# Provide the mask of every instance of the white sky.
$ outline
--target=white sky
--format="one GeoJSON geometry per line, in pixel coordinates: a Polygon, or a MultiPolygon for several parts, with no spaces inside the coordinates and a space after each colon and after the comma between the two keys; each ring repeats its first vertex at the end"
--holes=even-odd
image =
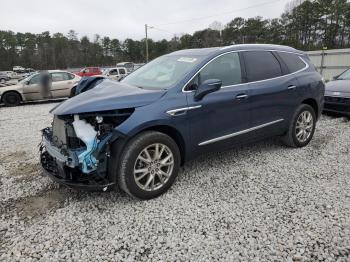
{"type": "Polygon", "coordinates": [[[177,0],[173,1],[157,0],[71,0],[2,0],[1,4],[0,21],[0,30],[11,30],[15,32],[25,32],[40,33],[44,31],[67,33],[70,29],[74,29],[80,37],[86,35],[92,38],[94,34],[124,40],[125,38],[140,39],[144,38],[144,23],[166,31],[151,29],[148,37],[158,40],[164,38],[171,39],[174,33],[188,33],[207,28],[209,24],[216,20],[224,24],[239,16],[247,18],[257,16],[261,16],[265,18],[272,18],[279,17],[289,0],[177,0]],[[169,23],[193,19],[187,22],[170,24],[169,23]],[[208,16],[212,16],[204,19],[196,19],[208,16]]]}

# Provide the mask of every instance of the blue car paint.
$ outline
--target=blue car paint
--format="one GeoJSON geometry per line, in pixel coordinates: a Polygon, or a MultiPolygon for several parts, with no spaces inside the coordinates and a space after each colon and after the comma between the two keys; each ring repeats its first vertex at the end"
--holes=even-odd
{"type": "Polygon", "coordinates": [[[52,110],[51,112],[56,115],[63,115],[84,113],[110,110],[143,106],[153,102],[160,98],[165,92],[165,91],[146,90],[136,87],[119,83],[110,80],[106,80],[94,88],[71,98],[65,101],[52,110]]]}
{"type": "MultiPolygon", "coordinates": [[[[132,137],[136,134],[146,129],[164,126],[174,129],[181,137],[184,142],[184,152],[187,160],[199,154],[215,148],[215,144],[199,146],[201,142],[254,127],[265,123],[282,120],[268,130],[275,134],[283,134],[296,108],[306,99],[315,99],[317,104],[321,107],[323,103],[323,94],[319,91],[323,84],[320,76],[312,70],[310,61],[306,60],[310,68],[299,73],[280,77],[274,80],[261,81],[254,83],[245,83],[238,85],[234,88],[223,88],[216,92],[207,95],[200,102],[194,99],[195,92],[183,92],[183,88],[202,67],[217,56],[229,52],[247,50],[271,50],[292,52],[305,56],[303,52],[287,47],[271,45],[237,45],[225,48],[217,48],[186,50],[174,52],[170,55],[197,55],[205,58],[178,83],[167,90],[146,90],[121,83],[116,83],[108,80],[103,82],[95,88],[70,99],[64,102],[54,109],[52,113],[58,115],[75,114],[125,108],[135,108],[134,113],[125,121],[116,127],[116,131],[126,137],[132,137]],[[195,110],[190,110],[186,113],[175,117],[168,114],[169,110],[188,107],[201,106],[195,110]],[[234,98],[241,94],[248,94],[248,99],[238,100],[234,98]],[[286,88],[291,85],[298,86],[293,91],[286,88]]],[[[231,144],[235,139],[242,143],[245,138],[238,136],[218,144],[222,146],[231,144]]],[[[254,132],[250,132],[249,137],[254,136],[254,132]]]]}

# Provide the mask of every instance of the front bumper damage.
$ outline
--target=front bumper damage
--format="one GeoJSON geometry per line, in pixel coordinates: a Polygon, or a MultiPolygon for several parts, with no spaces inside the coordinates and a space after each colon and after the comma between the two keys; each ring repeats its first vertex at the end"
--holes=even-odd
{"type": "Polygon", "coordinates": [[[114,186],[116,182],[108,175],[108,164],[110,160],[110,143],[118,138],[118,136],[115,132],[111,132],[100,139],[98,139],[90,133],[90,143],[88,137],[79,136],[85,140],[81,145],[70,148],[65,144],[58,146],[57,143],[57,138],[53,133],[53,127],[48,127],[42,130],[42,141],[39,148],[40,152],[40,162],[47,175],[54,181],[72,188],[96,191],[105,191],[114,186]]]}

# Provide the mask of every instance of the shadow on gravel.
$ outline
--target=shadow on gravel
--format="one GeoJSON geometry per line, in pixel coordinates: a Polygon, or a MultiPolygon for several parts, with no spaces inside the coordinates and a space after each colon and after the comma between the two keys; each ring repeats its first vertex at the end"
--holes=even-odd
{"type": "Polygon", "coordinates": [[[18,215],[22,217],[30,218],[42,215],[50,211],[58,209],[63,207],[65,202],[69,195],[65,190],[54,189],[54,190],[47,191],[41,194],[24,198],[15,203],[15,207],[18,215]]]}
{"type": "Polygon", "coordinates": [[[16,152],[8,153],[10,154],[0,156],[0,164],[3,164],[10,165],[10,168],[8,176],[16,179],[16,181],[22,181],[27,182],[32,180],[36,177],[43,174],[42,173],[39,163],[34,163],[29,161],[33,158],[24,151],[14,151],[16,152]]]}

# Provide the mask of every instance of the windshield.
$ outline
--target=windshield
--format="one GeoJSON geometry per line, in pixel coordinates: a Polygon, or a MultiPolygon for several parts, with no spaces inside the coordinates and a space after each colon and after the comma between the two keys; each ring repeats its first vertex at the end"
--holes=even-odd
{"type": "Polygon", "coordinates": [[[350,69],[347,70],[340,75],[337,79],[338,80],[350,80],[350,69]]]}
{"type": "Polygon", "coordinates": [[[36,75],[39,75],[37,74],[32,74],[27,77],[20,81],[19,82],[19,83],[23,84],[28,81],[30,81],[30,79],[36,75]]]}
{"type": "Polygon", "coordinates": [[[173,86],[177,83],[204,58],[200,56],[168,56],[162,56],[154,60],[135,71],[131,74],[123,79],[122,82],[142,88],[147,89],[167,89],[173,86]]]}

